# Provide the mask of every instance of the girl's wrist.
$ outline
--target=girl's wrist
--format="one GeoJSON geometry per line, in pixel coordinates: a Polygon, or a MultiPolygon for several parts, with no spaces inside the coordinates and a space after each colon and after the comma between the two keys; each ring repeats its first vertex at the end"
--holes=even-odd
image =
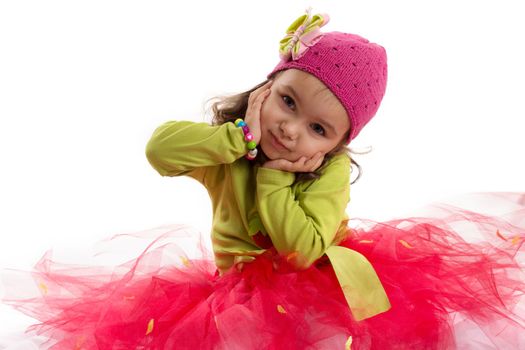
{"type": "Polygon", "coordinates": [[[234,124],[243,131],[244,139],[246,143],[246,147],[248,151],[245,157],[249,160],[253,160],[256,158],[258,150],[257,149],[257,142],[256,142],[253,134],[251,133],[249,128],[245,121],[239,118],[235,120],[234,124]]]}

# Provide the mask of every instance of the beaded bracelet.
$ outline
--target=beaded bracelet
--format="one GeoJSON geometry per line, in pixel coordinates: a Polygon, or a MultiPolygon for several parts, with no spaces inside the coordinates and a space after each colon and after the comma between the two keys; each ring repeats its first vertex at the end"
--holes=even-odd
{"type": "Polygon", "coordinates": [[[245,157],[249,160],[253,160],[256,158],[257,154],[257,144],[253,141],[254,137],[250,132],[249,128],[245,122],[241,119],[240,118],[235,120],[234,124],[238,127],[242,128],[242,130],[244,134],[244,139],[247,143],[248,152],[245,157]]]}

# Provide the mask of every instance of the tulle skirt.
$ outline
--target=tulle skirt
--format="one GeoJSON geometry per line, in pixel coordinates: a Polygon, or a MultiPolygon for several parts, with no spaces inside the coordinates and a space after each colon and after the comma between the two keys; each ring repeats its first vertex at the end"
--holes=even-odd
{"type": "Polygon", "coordinates": [[[434,204],[422,215],[381,222],[352,218],[346,235],[339,244],[364,254],[376,271],[392,305],[391,310],[361,321],[354,320],[328,258],[322,258],[306,270],[296,271],[271,248],[253,261],[219,274],[209,253],[202,247],[189,256],[176,245],[177,240],[188,236],[185,226],[169,226],[110,238],[100,249],[99,254],[119,254],[108,248],[112,244],[120,249],[135,239],[146,242],[142,252],[125,263],[113,266],[77,265],[59,263],[53,260],[50,252],[46,253],[32,272],[12,271],[4,276],[5,295],[2,301],[40,321],[27,330],[48,339],[41,347],[48,349],[459,349],[525,349],[524,294],[525,194],[511,193],[475,194],[468,197],[487,211],[474,211],[450,205],[434,204]]]}

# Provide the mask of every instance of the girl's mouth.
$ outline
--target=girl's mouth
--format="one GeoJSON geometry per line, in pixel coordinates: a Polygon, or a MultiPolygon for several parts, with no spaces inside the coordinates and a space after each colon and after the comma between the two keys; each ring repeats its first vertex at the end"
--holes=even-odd
{"type": "Polygon", "coordinates": [[[282,144],[274,135],[273,133],[270,133],[271,137],[271,140],[274,147],[278,149],[286,150],[288,151],[287,147],[282,144]]]}

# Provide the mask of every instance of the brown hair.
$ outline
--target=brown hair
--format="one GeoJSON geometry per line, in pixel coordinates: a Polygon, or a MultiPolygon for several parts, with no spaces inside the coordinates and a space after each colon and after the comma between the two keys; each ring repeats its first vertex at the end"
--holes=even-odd
{"type": "MultiPolygon", "coordinates": [[[[207,101],[214,101],[211,106],[213,114],[212,121],[212,125],[221,125],[228,122],[232,122],[239,118],[244,118],[248,105],[248,100],[251,93],[268,82],[268,79],[248,90],[238,94],[227,96],[217,96],[207,101]]],[[[353,152],[345,143],[348,137],[349,130],[345,135],[340,143],[331,151],[326,154],[320,167],[315,172],[300,173],[296,173],[295,182],[299,182],[317,179],[321,176],[321,170],[328,160],[337,155],[345,153],[350,158],[353,172],[354,165],[358,170],[358,176],[350,183],[353,184],[360,178],[362,171],[361,167],[351,156],[353,152]]],[[[265,163],[268,159],[263,152],[259,152],[255,160],[255,164],[261,165],[265,163]]]]}

